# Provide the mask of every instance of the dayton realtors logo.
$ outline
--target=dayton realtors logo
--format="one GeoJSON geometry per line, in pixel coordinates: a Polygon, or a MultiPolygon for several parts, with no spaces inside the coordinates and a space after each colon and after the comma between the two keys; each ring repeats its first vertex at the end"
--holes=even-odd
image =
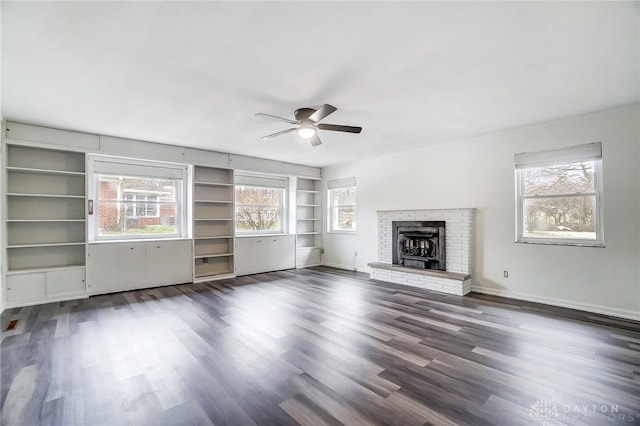
{"type": "Polygon", "coordinates": [[[629,412],[621,409],[617,404],[556,404],[549,400],[538,400],[529,408],[529,414],[532,419],[540,422],[544,426],[547,421],[551,421],[556,419],[564,421],[596,421],[600,424],[605,424],[609,422],[617,424],[624,423],[634,423],[640,421],[640,413],[629,412]]]}
{"type": "Polygon", "coordinates": [[[530,407],[529,414],[532,419],[536,420],[541,421],[543,426],[544,426],[546,421],[555,419],[559,414],[558,408],[552,401],[544,400],[539,400],[530,407]]]}

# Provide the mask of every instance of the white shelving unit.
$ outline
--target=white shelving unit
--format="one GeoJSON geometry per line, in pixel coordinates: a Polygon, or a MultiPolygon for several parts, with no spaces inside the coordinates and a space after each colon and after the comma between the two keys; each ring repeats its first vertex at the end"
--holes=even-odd
{"type": "Polygon", "coordinates": [[[85,161],[84,153],[39,148],[5,143],[3,147],[6,160],[5,190],[5,227],[6,243],[5,247],[6,299],[8,306],[27,303],[75,298],[86,293],[85,274],[86,222],[85,210],[86,204],[85,161]]]}
{"type": "Polygon", "coordinates": [[[320,180],[315,180],[302,178],[298,178],[296,192],[296,267],[304,267],[317,265],[321,263],[321,207],[320,180]]]}
{"type": "Polygon", "coordinates": [[[234,275],[234,231],[234,193],[233,170],[195,166],[194,171],[194,199],[193,222],[194,238],[194,282],[230,277],[234,275]]]}

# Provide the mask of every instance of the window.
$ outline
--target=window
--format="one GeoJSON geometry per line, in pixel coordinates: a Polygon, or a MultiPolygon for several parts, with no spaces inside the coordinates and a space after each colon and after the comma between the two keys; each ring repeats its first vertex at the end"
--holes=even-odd
{"type": "Polygon", "coordinates": [[[551,151],[516,154],[517,216],[517,242],[599,246],[603,246],[603,233],[601,209],[602,167],[601,143],[595,143],[551,151]]]}
{"type": "Polygon", "coordinates": [[[349,233],[355,233],[356,229],[356,185],[355,178],[348,178],[328,181],[329,219],[329,227],[328,231],[338,233],[342,232],[349,233]]]}
{"type": "Polygon", "coordinates": [[[183,200],[187,170],[186,166],[109,157],[89,156],[90,183],[90,199],[94,201],[93,213],[89,217],[90,240],[96,240],[142,238],[173,238],[186,236],[185,219],[186,215],[185,204],[183,200]]]}
{"type": "Polygon", "coordinates": [[[130,193],[125,193],[125,202],[130,202],[125,205],[125,213],[127,218],[154,217],[159,217],[159,212],[158,205],[159,195],[139,194],[128,192],[130,193]]]}
{"type": "Polygon", "coordinates": [[[284,233],[286,228],[286,196],[287,180],[283,178],[261,176],[241,174],[237,174],[235,180],[235,222],[236,232],[242,234],[284,233]]]}

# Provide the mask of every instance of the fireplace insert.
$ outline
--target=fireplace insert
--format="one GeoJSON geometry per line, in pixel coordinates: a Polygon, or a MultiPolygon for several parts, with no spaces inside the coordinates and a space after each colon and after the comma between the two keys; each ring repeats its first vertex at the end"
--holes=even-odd
{"type": "Polygon", "coordinates": [[[393,264],[409,267],[424,269],[446,270],[445,253],[445,221],[392,221],[392,233],[393,239],[392,244],[393,250],[392,254],[393,264]]]}

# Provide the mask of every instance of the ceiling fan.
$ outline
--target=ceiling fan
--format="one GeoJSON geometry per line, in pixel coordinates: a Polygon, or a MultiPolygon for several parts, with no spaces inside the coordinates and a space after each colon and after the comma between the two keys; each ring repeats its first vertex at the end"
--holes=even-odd
{"type": "Polygon", "coordinates": [[[322,144],[316,130],[326,130],[353,133],[360,133],[363,127],[318,123],[323,119],[338,109],[328,103],[318,107],[307,107],[294,110],[295,121],[285,118],[263,113],[256,113],[257,116],[264,116],[274,118],[296,126],[292,128],[264,136],[260,139],[269,139],[277,136],[295,131],[304,139],[309,139],[312,146],[316,146],[322,144]]]}

